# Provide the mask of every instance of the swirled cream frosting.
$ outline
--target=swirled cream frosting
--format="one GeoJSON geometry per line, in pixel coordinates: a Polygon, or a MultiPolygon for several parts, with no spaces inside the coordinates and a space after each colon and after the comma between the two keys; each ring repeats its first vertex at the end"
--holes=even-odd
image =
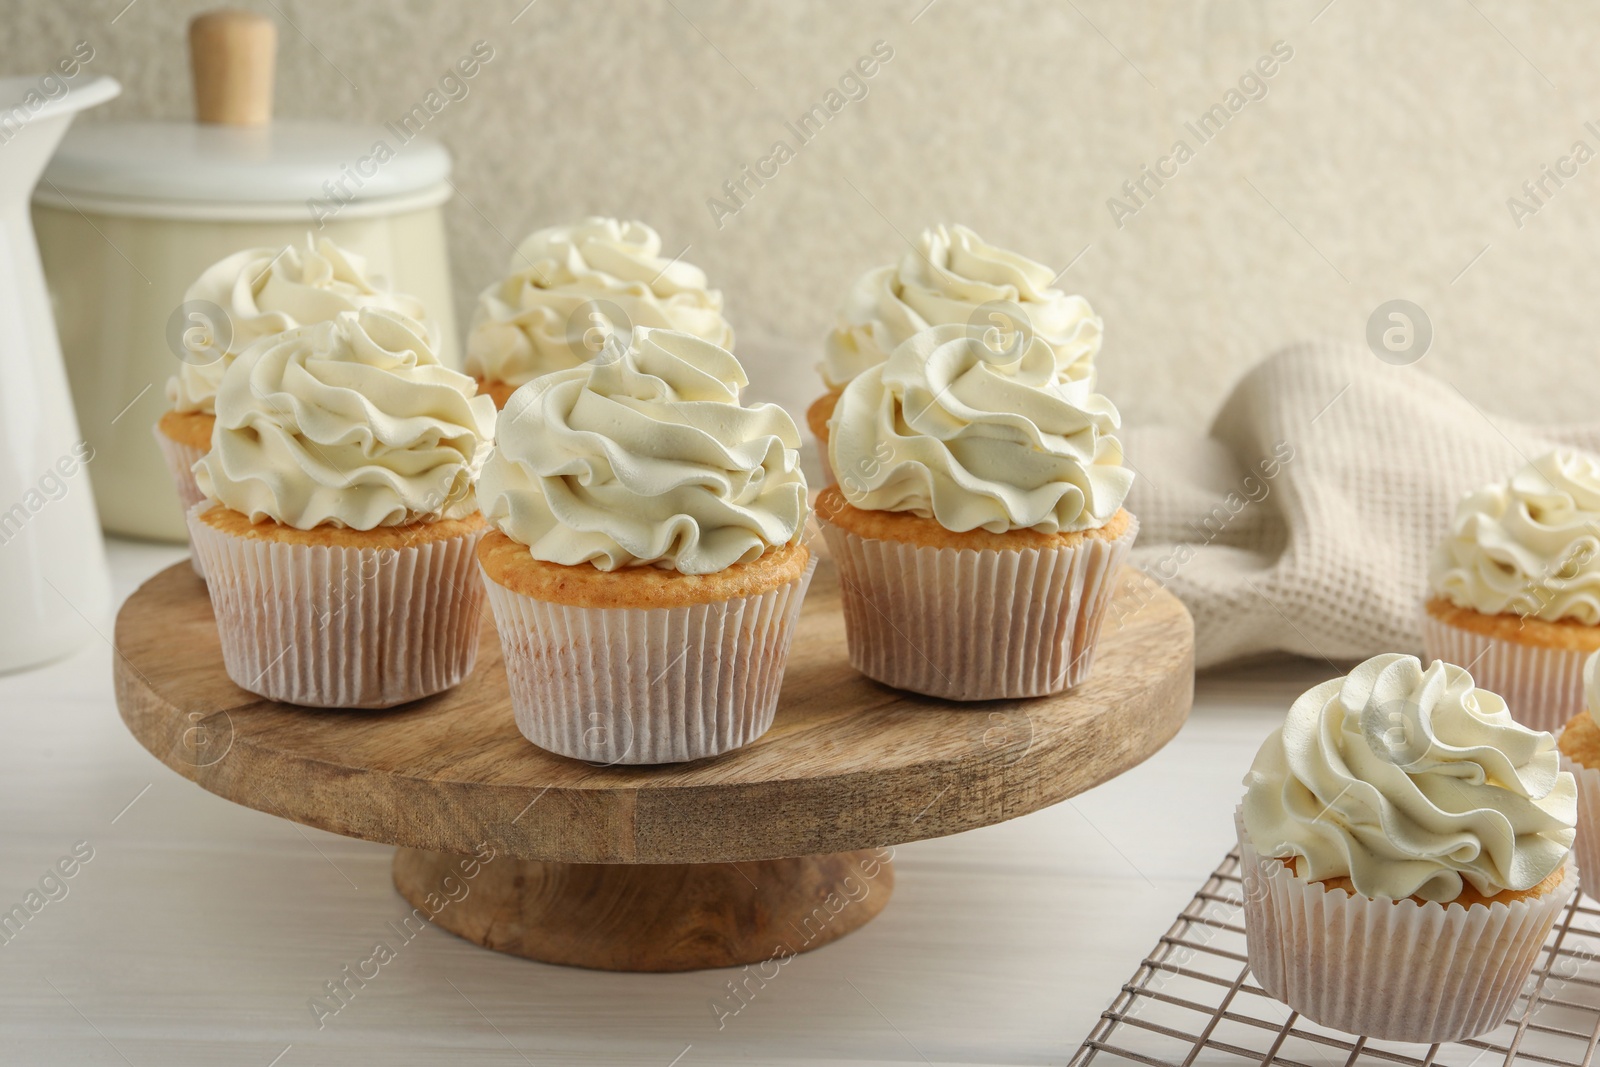
{"type": "Polygon", "coordinates": [[[493,433],[495,410],[491,398],[477,395],[474,379],[441,365],[422,324],[386,309],[339,313],[332,321],[296,328],[252,346],[231,365],[218,389],[212,448],[194,467],[198,487],[209,497],[257,522],[269,519],[301,530],[328,525],[363,530],[470,515],[477,507],[472,485],[493,433]]]}
{"type": "Polygon", "coordinates": [[[786,411],[771,404],[740,405],[739,390],[747,383],[742,367],[728,351],[689,334],[644,327],[611,339],[599,360],[544,376],[515,394],[498,419],[496,443],[479,482],[480,503],[487,520],[543,561],[572,565],[588,563],[603,571],[646,565],[693,575],[717,572],[800,538],[807,510],[807,488],[798,460],[799,431],[786,411]]]}
{"type": "Polygon", "coordinates": [[[1292,705],[1283,727],[1266,740],[1247,775],[1242,817],[1251,843],[1263,856],[1301,856],[1299,876],[1315,881],[1347,876],[1362,896],[1451,902],[1468,882],[1482,895],[1533,888],[1563,864],[1575,839],[1576,787],[1571,774],[1559,771],[1554,737],[1516,724],[1501,697],[1476,687],[1467,670],[1438,660],[1425,669],[1413,655],[1384,654],[1365,661],[1348,675],[1311,688],[1292,705]]]}
{"type": "Polygon", "coordinates": [[[329,241],[308,236],[306,245],[247,249],[230,255],[207,268],[185,293],[185,302],[202,305],[191,310],[181,339],[190,356],[167,384],[167,397],[174,411],[213,414],[215,393],[227,368],[241,352],[260,339],[301,326],[327,321],[342,313],[368,307],[388,309],[426,323],[425,309],[417,298],[388,290],[368,274],[364,258],[329,241]]]}
{"type": "Polygon", "coordinates": [[[706,274],[690,263],[663,258],[660,235],[644,223],[593,216],[575,224],[541,229],[524,240],[513,255],[507,277],[482,291],[468,338],[465,369],[479,378],[521,385],[541,374],[573,367],[596,355],[609,334],[637,326],[685,331],[725,349],[733,347],[733,331],[722,314],[722,293],[708,288],[706,274]]]}
{"type": "Polygon", "coordinates": [[[1430,586],[1434,594],[1484,614],[1513,614],[1600,626],[1600,458],[1565,448],[1542,455],[1513,474],[1506,482],[1483,487],[1464,496],[1457,507],[1446,536],[1436,547],[1430,565],[1430,586]]]}
{"type": "Polygon", "coordinates": [[[842,492],[851,505],[866,510],[912,512],[958,533],[979,528],[999,533],[1026,528],[1049,534],[1102,527],[1122,506],[1134,476],[1123,464],[1117,408],[1086,381],[1067,382],[1057,378],[1054,354],[1042,338],[1012,335],[1010,347],[996,347],[983,331],[954,323],[925,330],[898,346],[887,362],[863,372],[843,391],[830,424],[829,459],[842,492]]]}
{"type": "Polygon", "coordinates": [[[839,389],[868,368],[883,363],[902,342],[931,326],[966,322],[1004,336],[1018,330],[1038,335],[1054,353],[1058,375],[1065,380],[1094,380],[1094,359],[1101,347],[1103,324],[1084,297],[1052,288],[1055,273],[1042,264],[987,243],[964,225],[926,228],[898,264],[870,270],[857,281],[840,311],[840,323],[828,336],[819,372],[830,389],[839,389]]]}

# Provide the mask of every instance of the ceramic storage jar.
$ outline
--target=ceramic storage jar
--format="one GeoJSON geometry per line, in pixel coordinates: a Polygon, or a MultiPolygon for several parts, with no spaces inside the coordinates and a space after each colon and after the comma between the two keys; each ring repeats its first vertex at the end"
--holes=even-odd
{"type": "Polygon", "coordinates": [[[273,26],[245,13],[220,12],[197,20],[191,30],[198,114],[213,121],[85,123],[70,130],[34,193],[33,217],[82,435],[95,453],[93,486],[102,523],[108,532],[173,541],[185,539],[182,510],[149,428],[165,405],[165,383],[178,367],[184,330],[207,325],[183,308],[186,287],[210,264],[244,247],[304,244],[308,233],[358,253],[389,286],[419,296],[440,332],[442,362],[459,365],[441,206],[450,195],[451,156],[441,144],[408,127],[320,121],[270,121],[273,26]],[[222,34],[205,38],[206,19],[223,19],[222,34]]]}

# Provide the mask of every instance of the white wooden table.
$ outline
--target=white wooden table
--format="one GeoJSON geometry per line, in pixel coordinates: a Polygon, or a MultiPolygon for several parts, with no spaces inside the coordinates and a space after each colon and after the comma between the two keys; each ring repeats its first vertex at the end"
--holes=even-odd
{"type": "MultiPolygon", "coordinates": [[[[1123,981],[1230,845],[1232,808],[1250,758],[1296,694],[1333,673],[1327,664],[1286,661],[1201,678],[1192,720],[1168,748],[1129,774],[1068,803],[986,830],[898,847],[896,896],[881,917],[834,945],[800,956],[740,1005],[727,988],[740,971],[633,976],[553,967],[483,950],[432,927],[403,944],[390,926],[410,910],[390,885],[391,848],[325,834],[233,805],[172,774],[141,749],[120,723],[112,696],[109,643],[98,642],[66,661],[0,680],[0,914],[21,903],[81,841],[94,857],[47,887],[55,896],[0,948],[0,1064],[171,1065],[444,1064],[839,1064],[1056,1064],[1065,1063],[1123,981]],[[319,1029],[308,1002],[383,941],[396,955],[319,1029]]],[[[110,551],[119,597],[183,553],[167,547],[113,541],[110,551]]]]}

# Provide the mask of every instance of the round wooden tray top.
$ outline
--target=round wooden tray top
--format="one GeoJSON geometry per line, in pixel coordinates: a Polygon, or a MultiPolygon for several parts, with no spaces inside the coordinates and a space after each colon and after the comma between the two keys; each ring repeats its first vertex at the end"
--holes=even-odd
{"type": "MultiPolygon", "coordinates": [[[[466,855],[494,855],[471,884],[479,904],[446,907],[434,920],[480,943],[558,962],[633,969],[678,969],[768,958],[749,941],[784,912],[775,884],[808,909],[850,872],[889,872],[879,847],[954,833],[1010,819],[1069,798],[1136,765],[1163,746],[1185,721],[1192,699],[1192,623],[1179,601],[1131,569],[1125,570],[1097,649],[1093,677],[1069,693],[1029,700],[958,704],[891,690],[860,675],[848,664],[836,570],[824,559],[804,605],[773,729],[745,749],[688,765],[596,767],[537,749],[515,729],[497,635],[487,609],[478,664],[470,679],[450,692],[392,710],[348,712],[304,709],[257,698],[228,680],[205,586],[185,561],[159,573],[128,599],[116,622],[117,701],[128,728],[158,759],[211,792],[252,808],[345,835],[403,846],[396,862],[397,886],[415,904],[466,855]],[[699,904],[737,926],[688,952],[683,929],[664,930],[664,956],[634,945],[596,954],[595,943],[641,941],[637,928],[563,947],[528,943],[533,927],[571,921],[574,902],[601,909],[607,886],[639,912],[640,880],[661,887],[654,920],[671,926],[699,904]],[[754,911],[739,917],[726,898],[749,882],[754,911]],[[555,911],[528,898],[541,895],[563,902],[555,911]],[[632,871],[590,864],[653,865],[632,871]]],[[[888,897],[884,891],[850,923],[836,921],[819,944],[872,917],[888,897]]]]}

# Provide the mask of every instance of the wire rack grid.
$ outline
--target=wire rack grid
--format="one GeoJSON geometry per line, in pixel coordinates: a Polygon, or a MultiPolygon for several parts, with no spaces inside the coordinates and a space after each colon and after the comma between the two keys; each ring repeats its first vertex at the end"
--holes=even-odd
{"type": "Polygon", "coordinates": [[[1361,1064],[1413,1067],[1509,1067],[1513,1064],[1589,1067],[1600,1039],[1600,906],[1578,893],[1557,921],[1509,1018],[1497,1029],[1472,1040],[1427,1046],[1369,1039],[1318,1026],[1270,996],[1251,978],[1247,961],[1238,850],[1232,851],[1210,877],[1125,985],[1072,1059],[1069,1067],[1129,1063],[1166,1067],[1251,1063],[1266,1067],[1351,1067],[1361,1064]]]}

